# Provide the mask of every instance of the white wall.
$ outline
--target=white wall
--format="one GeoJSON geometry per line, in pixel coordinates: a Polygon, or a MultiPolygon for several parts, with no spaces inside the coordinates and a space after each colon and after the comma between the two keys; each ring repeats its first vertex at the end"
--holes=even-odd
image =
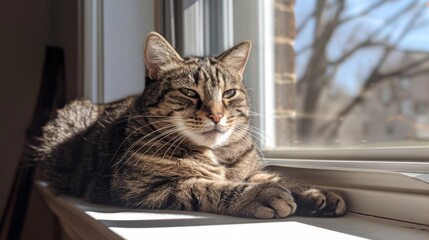
{"type": "Polygon", "coordinates": [[[143,47],[145,37],[147,33],[155,29],[155,12],[153,0],[129,0],[125,1],[109,0],[104,0],[103,7],[103,16],[104,26],[103,30],[104,44],[104,102],[110,102],[130,95],[142,93],[144,85],[144,78],[143,47]]]}

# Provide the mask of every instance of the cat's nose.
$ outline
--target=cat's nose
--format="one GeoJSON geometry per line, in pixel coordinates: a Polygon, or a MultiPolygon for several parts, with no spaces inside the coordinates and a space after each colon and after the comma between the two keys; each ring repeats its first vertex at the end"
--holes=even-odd
{"type": "Polygon", "coordinates": [[[221,103],[214,101],[209,101],[204,107],[204,112],[205,112],[207,117],[211,119],[215,124],[219,123],[221,119],[224,115],[223,113],[224,109],[221,103]]]}
{"type": "Polygon", "coordinates": [[[211,119],[215,124],[219,123],[219,122],[223,116],[224,115],[220,112],[213,113],[209,112],[207,113],[207,117],[211,119]]]}

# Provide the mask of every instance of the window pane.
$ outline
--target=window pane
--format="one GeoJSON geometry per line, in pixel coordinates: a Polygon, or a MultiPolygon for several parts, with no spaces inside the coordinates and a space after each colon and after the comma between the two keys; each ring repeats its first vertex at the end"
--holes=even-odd
{"type": "Polygon", "coordinates": [[[371,147],[429,145],[429,9],[427,0],[412,1],[406,0],[389,1],[357,0],[332,1],[328,0],[297,0],[295,4],[296,34],[294,45],[296,57],[294,62],[284,56],[282,48],[289,46],[280,44],[288,40],[280,38],[290,29],[290,22],[284,22],[287,9],[278,5],[289,1],[276,0],[274,5],[275,9],[275,50],[274,57],[276,64],[276,125],[278,129],[276,139],[276,147],[341,147],[360,146],[371,147]],[[290,83],[280,87],[281,81],[290,83]],[[296,66],[292,72],[287,66],[296,66]],[[289,80],[296,77],[295,81],[289,80]]]}

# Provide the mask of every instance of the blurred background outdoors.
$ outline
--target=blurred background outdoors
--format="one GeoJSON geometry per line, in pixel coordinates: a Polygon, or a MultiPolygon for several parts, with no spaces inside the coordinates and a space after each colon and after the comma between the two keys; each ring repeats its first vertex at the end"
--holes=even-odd
{"type": "MultiPolygon", "coordinates": [[[[290,112],[290,120],[294,123],[292,140],[280,141],[283,146],[305,147],[312,146],[371,146],[378,147],[383,146],[428,145],[429,133],[429,1],[419,0],[297,0],[295,4],[296,28],[295,50],[296,56],[295,66],[296,76],[294,103],[295,111],[290,112]]],[[[275,61],[285,61],[277,55],[275,61]]]]}

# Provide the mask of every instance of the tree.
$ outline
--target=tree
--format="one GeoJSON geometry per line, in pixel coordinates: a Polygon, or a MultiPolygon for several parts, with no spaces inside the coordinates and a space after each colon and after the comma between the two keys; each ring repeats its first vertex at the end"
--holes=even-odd
{"type": "Polygon", "coordinates": [[[297,87],[297,108],[298,114],[296,135],[302,141],[308,143],[322,135],[329,140],[335,138],[342,124],[341,120],[345,117],[357,106],[365,101],[365,94],[383,81],[387,81],[394,76],[411,76],[429,73],[429,67],[421,69],[429,63],[429,54],[402,67],[385,71],[387,65],[394,52],[401,49],[400,44],[407,35],[413,31],[417,30],[427,22],[424,13],[429,11],[424,1],[399,1],[401,6],[395,6],[393,13],[386,14],[382,19],[382,23],[377,27],[373,27],[371,31],[367,29],[363,32],[356,31],[348,36],[348,40],[336,58],[329,55],[329,49],[337,41],[338,35],[349,26],[356,26],[356,22],[378,11],[384,11],[398,2],[386,0],[372,1],[363,9],[356,13],[349,8],[356,7],[356,2],[341,0],[317,0],[314,5],[314,10],[297,25],[298,40],[301,34],[312,34],[312,41],[307,45],[297,49],[297,58],[306,56],[306,64],[297,67],[303,69],[302,74],[298,75],[297,87]],[[319,103],[322,95],[327,92],[339,69],[345,65],[354,55],[369,49],[374,49],[374,56],[376,53],[379,59],[369,67],[369,73],[362,77],[360,89],[357,94],[342,104],[336,113],[334,118],[321,124],[315,124],[315,117],[319,112],[319,103]]]}

